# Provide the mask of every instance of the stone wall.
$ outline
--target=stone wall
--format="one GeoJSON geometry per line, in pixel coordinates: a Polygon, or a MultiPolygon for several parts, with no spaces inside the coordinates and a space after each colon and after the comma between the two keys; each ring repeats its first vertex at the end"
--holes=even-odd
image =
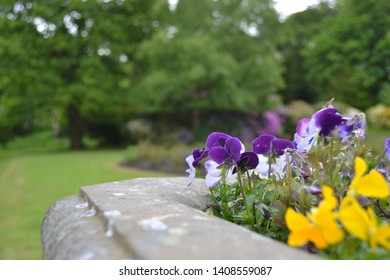
{"type": "Polygon", "coordinates": [[[186,187],[186,178],[141,178],[131,180],[81,187],[79,195],[67,197],[53,204],[46,214],[42,226],[42,241],[43,255],[45,259],[314,259],[314,256],[292,248],[286,245],[250,231],[242,227],[209,215],[204,212],[210,202],[208,198],[208,190],[200,179],[194,181],[191,187],[186,187]]]}

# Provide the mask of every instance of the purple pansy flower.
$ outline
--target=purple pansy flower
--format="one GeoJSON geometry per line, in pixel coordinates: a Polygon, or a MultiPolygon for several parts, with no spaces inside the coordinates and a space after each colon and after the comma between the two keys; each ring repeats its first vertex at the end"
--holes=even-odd
{"type": "Polygon", "coordinates": [[[295,145],[291,141],[284,139],[275,139],[273,140],[272,141],[272,146],[276,155],[279,156],[283,155],[285,150],[285,149],[289,148],[290,149],[294,149],[295,147],[295,145]]]}
{"type": "Polygon", "coordinates": [[[259,163],[259,159],[256,153],[252,152],[243,152],[240,159],[237,163],[237,166],[241,169],[249,170],[254,169],[256,168],[259,163]]]}
{"type": "Polygon", "coordinates": [[[253,146],[253,151],[257,154],[266,155],[271,153],[276,155],[279,156],[283,155],[286,148],[294,149],[295,145],[291,141],[284,139],[280,139],[272,135],[262,135],[258,137],[252,142],[253,146]]]}
{"type": "Polygon", "coordinates": [[[215,186],[219,184],[223,177],[221,165],[229,162],[230,165],[227,174],[224,179],[226,180],[231,179],[234,167],[233,161],[237,163],[240,159],[245,150],[243,143],[237,138],[221,132],[212,132],[208,137],[206,141],[206,147],[208,151],[209,160],[205,162],[205,166],[207,173],[205,180],[206,186],[211,187],[215,186]]]}
{"type": "Polygon", "coordinates": [[[221,132],[212,132],[208,137],[206,141],[206,148],[209,150],[216,146],[224,146],[226,142],[227,138],[228,139],[233,137],[229,135],[221,132]]]}
{"type": "Polygon", "coordinates": [[[329,136],[334,129],[343,122],[343,117],[338,113],[338,109],[336,108],[324,108],[314,114],[312,118],[315,120],[315,126],[320,129],[319,130],[319,135],[323,137],[325,137],[329,136]]]}
{"type": "Polygon", "coordinates": [[[209,152],[208,150],[205,150],[205,148],[201,149],[199,148],[197,148],[193,150],[192,154],[194,159],[193,164],[192,162],[193,167],[196,167],[199,162],[203,159],[207,157],[209,152]]]}
{"type": "Polygon", "coordinates": [[[206,142],[206,146],[209,150],[209,155],[212,160],[219,164],[223,164],[229,159],[237,162],[240,158],[245,149],[243,144],[238,138],[222,133],[218,132],[214,132],[209,135],[206,142]]]}
{"type": "Polygon", "coordinates": [[[319,111],[315,113],[309,121],[305,118],[300,120],[297,125],[297,131],[294,136],[294,142],[298,150],[308,152],[311,148],[311,147],[317,144],[317,138],[320,136],[325,137],[330,136],[333,130],[337,127],[345,122],[342,116],[338,113],[338,109],[334,108],[324,108],[319,111]]]}
{"type": "Polygon", "coordinates": [[[198,164],[200,161],[208,156],[208,151],[204,149],[197,148],[195,149],[194,149],[191,155],[186,158],[186,161],[189,167],[186,171],[188,174],[189,172],[189,177],[187,182],[187,186],[190,186],[194,179],[196,174],[196,168],[198,164]]]}
{"type": "Polygon", "coordinates": [[[269,154],[271,151],[271,144],[272,140],[276,139],[276,137],[272,135],[270,135],[264,134],[266,135],[262,135],[253,140],[252,145],[253,143],[253,151],[257,154],[269,154]]]}
{"type": "Polygon", "coordinates": [[[314,121],[306,118],[303,118],[297,123],[296,130],[297,131],[294,136],[294,141],[296,148],[300,151],[308,151],[314,143],[314,138],[316,127],[315,129],[314,121]]]}
{"type": "Polygon", "coordinates": [[[288,140],[284,139],[280,139],[272,135],[262,135],[253,140],[253,151],[257,154],[258,158],[258,164],[255,169],[258,174],[263,177],[268,177],[270,172],[275,175],[276,180],[280,179],[287,162],[285,151],[286,148],[295,149],[294,143],[288,140]],[[271,162],[271,169],[269,165],[269,160],[273,161],[271,162]],[[272,159],[273,156],[277,156],[275,157],[272,159]]]}
{"type": "Polygon", "coordinates": [[[386,138],[385,140],[384,149],[385,156],[390,160],[390,138],[386,138]]]}
{"type": "Polygon", "coordinates": [[[364,140],[365,136],[365,129],[366,123],[362,118],[357,115],[352,115],[354,116],[347,116],[343,118],[344,122],[343,123],[339,125],[338,135],[339,135],[343,142],[347,141],[351,136],[357,135],[363,138],[364,140]]]}
{"type": "Polygon", "coordinates": [[[344,142],[349,138],[352,133],[354,126],[352,125],[340,125],[339,128],[338,134],[342,140],[342,142],[344,142]]]}

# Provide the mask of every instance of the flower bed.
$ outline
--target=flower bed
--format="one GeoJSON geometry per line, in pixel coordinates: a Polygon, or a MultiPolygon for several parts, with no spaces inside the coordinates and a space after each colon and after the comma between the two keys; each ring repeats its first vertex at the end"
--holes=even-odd
{"type": "Polygon", "coordinates": [[[272,135],[261,135],[252,141],[252,151],[245,151],[245,147],[239,139],[221,132],[214,132],[209,135],[203,148],[195,149],[191,155],[186,158],[189,176],[188,186],[202,168],[206,170],[205,182],[214,203],[207,211],[211,214],[244,226],[257,232],[326,258],[337,259],[383,259],[390,258],[390,226],[387,220],[390,216],[389,203],[389,174],[385,161],[390,158],[390,138],[385,141],[383,156],[374,156],[364,144],[366,120],[363,113],[343,117],[330,102],[309,119],[305,118],[299,121],[293,141],[278,138],[272,135]]]}

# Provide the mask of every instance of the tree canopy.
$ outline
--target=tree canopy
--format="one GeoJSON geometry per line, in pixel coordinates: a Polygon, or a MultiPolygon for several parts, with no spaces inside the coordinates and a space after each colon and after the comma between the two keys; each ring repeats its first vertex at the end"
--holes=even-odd
{"type": "Polygon", "coordinates": [[[192,127],[199,125],[203,114],[216,113],[261,113],[269,109],[266,101],[269,94],[278,93],[286,103],[297,98],[312,102],[335,97],[363,110],[379,101],[387,102],[390,94],[389,68],[390,46],[390,2],[386,0],[354,1],[350,0],[324,1],[318,5],[280,21],[272,0],[200,0],[195,2],[190,0],[171,1],[161,0],[99,0],[95,1],[51,0],[4,0],[0,5],[0,142],[5,142],[17,135],[24,135],[52,127],[55,132],[68,135],[73,149],[83,148],[83,137],[86,133],[105,138],[106,142],[116,142],[127,120],[139,116],[160,116],[168,113],[171,121],[183,120],[192,127]]]}
{"type": "Polygon", "coordinates": [[[149,13],[154,1],[7,1],[0,6],[0,55],[2,59],[0,70],[0,88],[2,109],[0,115],[3,128],[7,128],[12,133],[28,132],[38,126],[47,126],[47,122],[62,115],[68,128],[72,148],[82,148],[82,138],[86,121],[103,123],[117,121],[127,92],[132,82],[133,62],[134,54],[138,44],[153,31],[152,20],[153,15],[149,13]]]}
{"type": "Polygon", "coordinates": [[[323,23],[323,29],[317,35],[312,37],[308,46],[305,50],[306,66],[308,73],[308,78],[322,94],[325,97],[335,97],[359,108],[364,109],[377,103],[379,92],[389,83],[390,65],[390,17],[390,2],[386,0],[370,0],[364,1],[338,0],[335,10],[337,14],[323,23]]]}
{"type": "Polygon", "coordinates": [[[276,36],[271,36],[271,28],[275,34],[279,24],[276,13],[270,5],[270,1],[243,1],[239,0],[225,1],[218,1],[200,0],[194,5],[193,1],[181,0],[175,9],[166,9],[159,23],[159,30],[141,44],[137,57],[143,71],[133,93],[142,97],[135,99],[140,110],[158,112],[164,111],[181,113],[208,110],[220,111],[225,110],[247,112],[264,110],[263,101],[267,95],[276,91],[283,85],[280,61],[277,56],[276,47],[276,36]]]}

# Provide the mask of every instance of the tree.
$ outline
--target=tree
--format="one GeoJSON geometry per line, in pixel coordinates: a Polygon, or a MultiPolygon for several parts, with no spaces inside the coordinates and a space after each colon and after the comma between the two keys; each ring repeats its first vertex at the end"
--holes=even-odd
{"type": "Polygon", "coordinates": [[[305,52],[305,58],[308,71],[308,77],[318,91],[323,92],[323,98],[336,97],[340,100],[362,109],[373,105],[378,102],[378,95],[389,81],[390,58],[390,20],[388,16],[390,12],[390,2],[386,0],[368,0],[364,1],[338,0],[336,6],[337,14],[335,18],[324,23],[322,32],[312,40],[305,52]]]}
{"type": "Polygon", "coordinates": [[[283,27],[284,41],[280,44],[279,48],[283,58],[283,63],[284,69],[283,76],[286,86],[279,92],[283,97],[284,101],[288,102],[294,100],[301,99],[310,102],[314,102],[318,101],[318,93],[307,76],[308,71],[305,67],[305,58],[303,52],[305,48],[309,48],[311,43],[312,38],[322,31],[324,27],[323,21],[332,19],[336,13],[335,9],[327,2],[321,2],[319,5],[312,6],[305,10],[291,15],[282,23],[283,27]]]}
{"type": "Polygon", "coordinates": [[[133,92],[140,110],[154,112],[174,112],[194,121],[195,127],[199,122],[201,113],[205,111],[218,111],[259,112],[265,109],[264,100],[267,95],[274,92],[283,85],[280,63],[278,59],[275,44],[279,22],[275,11],[268,0],[256,1],[244,1],[240,0],[224,1],[198,0],[195,6],[192,0],[180,0],[175,9],[165,9],[166,13],[161,15],[161,20],[159,24],[159,31],[141,44],[138,54],[138,65],[142,65],[139,82],[133,92]]]}
{"type": "Polygon", "coordinates": [[[127,1],[6,1],[0,5],[0,55],[2,63],[0,65],[0,118],[2,127],[11,133],[26,133],[41,126],[47,126],[55,111],[64,116],[72,149],[79,149],[83,147],[82,138],[85,132],[86,122],[116,122],[120,116],[132,83],[134,53],[139,43],[153,33],[153,1],[132,0],[127,1]]]}

